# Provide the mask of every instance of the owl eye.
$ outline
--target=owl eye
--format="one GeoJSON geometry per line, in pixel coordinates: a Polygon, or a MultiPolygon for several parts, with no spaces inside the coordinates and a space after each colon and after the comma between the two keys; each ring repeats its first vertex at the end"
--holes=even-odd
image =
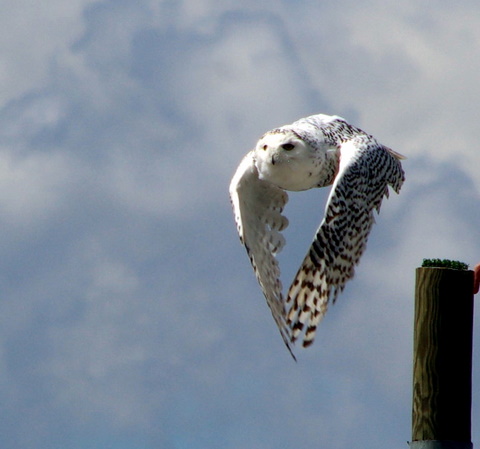
{"type": "Polygon", "coordinates": [[[291,151],[295,146],[296,145],[289,143],[287,143],[280,146],[287,151],[291,151]]]}

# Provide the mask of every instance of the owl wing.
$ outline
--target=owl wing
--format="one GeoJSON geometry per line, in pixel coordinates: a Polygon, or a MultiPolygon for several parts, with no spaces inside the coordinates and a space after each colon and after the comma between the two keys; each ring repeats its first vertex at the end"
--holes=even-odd
{"type": "Polygon", "coordinates": [[[352,139],[340,145],[340,163],[339,170],[328,199],[324,218],[317,231],[310,249],[303,262],[288,292],[287,303],[289,307],[287,322],[291,329],[292,343],[303,333],[303,347],[309,346],[313,342],[317,325],[325,314],[330,300],[334,302],[346,283],[354,274],[354,269],[365,249],[369,233],[374,222],[373,209],[379,211],[383,197],[388,195],[388,184],[398,193],[404,179],[404,174],[399,160],[402,156],[370,139],[352,139]]]}
{"type": "Polygon", "coordinates": [[[260,179],[255,164],[253,150],[244,157],[231,181],[230,188],[230,195],[240,240],[245,246],[256,276],[284,342],[294,358],[289,342],[291,338],[286,321],[286,311],[282,291],[279,266],[275,256],[284,246],[285,240],[280,231],[288,227],[288,220],[281,213],[288,200],[288,196],[285,191],[270,183],[260,179]]]}

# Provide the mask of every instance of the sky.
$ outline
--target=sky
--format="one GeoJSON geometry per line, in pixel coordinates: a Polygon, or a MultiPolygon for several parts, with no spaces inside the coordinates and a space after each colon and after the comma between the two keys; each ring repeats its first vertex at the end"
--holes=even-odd
{"type": "MultiPolygon", "coordinates": [[[[49,0],[3,0],[0,21],[0,369],[0,447],[14,449],[165,449],[402,448],[411,439],[412,347],[415,270],[425,258],[450,258],[473,266],[480,261],[480,153],[477,148],[480,93],[480,5],[476,2],[355,1],[321,2],[308,0],[258,1],[49,0]],[[284,347],[238,238],[228,196],[228,184],[240,160],[265,131],[315,113],[338,114],[405,156],[406,181],[401,192],[385,201],[355,276],[320,325],[314,346],[294,349],[299,362],[295,364],[284,347]]],[[[329,189],[290,194],[287,245],[279,257],[284,286],[293,278],[322,217],[329,189]]],[[[480,317],[477,309],[474,340],[473,443],[480,445],[480,317]]]]}

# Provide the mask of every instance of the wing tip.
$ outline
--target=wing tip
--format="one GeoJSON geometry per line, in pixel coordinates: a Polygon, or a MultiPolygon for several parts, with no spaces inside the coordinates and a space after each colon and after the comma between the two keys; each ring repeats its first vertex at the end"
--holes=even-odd
{"type": "Polygon", "coordinates": [[[286,344],[288,350],[295,363],[298,363],[297,359],[294,353],[293,352],[292,347],[291,349],[290,344],[286,344]]]}
{"type": "Polygon", "coordinates": [[[395,151],[388,147],[384,147],[387,151],[389,153],[398,160],[406,160],[407,158],[407,157],[395,151]]]}

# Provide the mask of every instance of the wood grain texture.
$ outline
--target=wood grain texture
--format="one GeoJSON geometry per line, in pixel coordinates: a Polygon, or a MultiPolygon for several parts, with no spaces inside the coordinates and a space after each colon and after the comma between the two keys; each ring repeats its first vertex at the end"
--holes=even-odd
{"type": "Polygon", "coordinates": [[[413,388],[412,440],[448,440],[469,442],[471,438],[471,383],[472,359],[473,297],[473,272],[438,268],[416,268],[415,304],[413,388]]]}

